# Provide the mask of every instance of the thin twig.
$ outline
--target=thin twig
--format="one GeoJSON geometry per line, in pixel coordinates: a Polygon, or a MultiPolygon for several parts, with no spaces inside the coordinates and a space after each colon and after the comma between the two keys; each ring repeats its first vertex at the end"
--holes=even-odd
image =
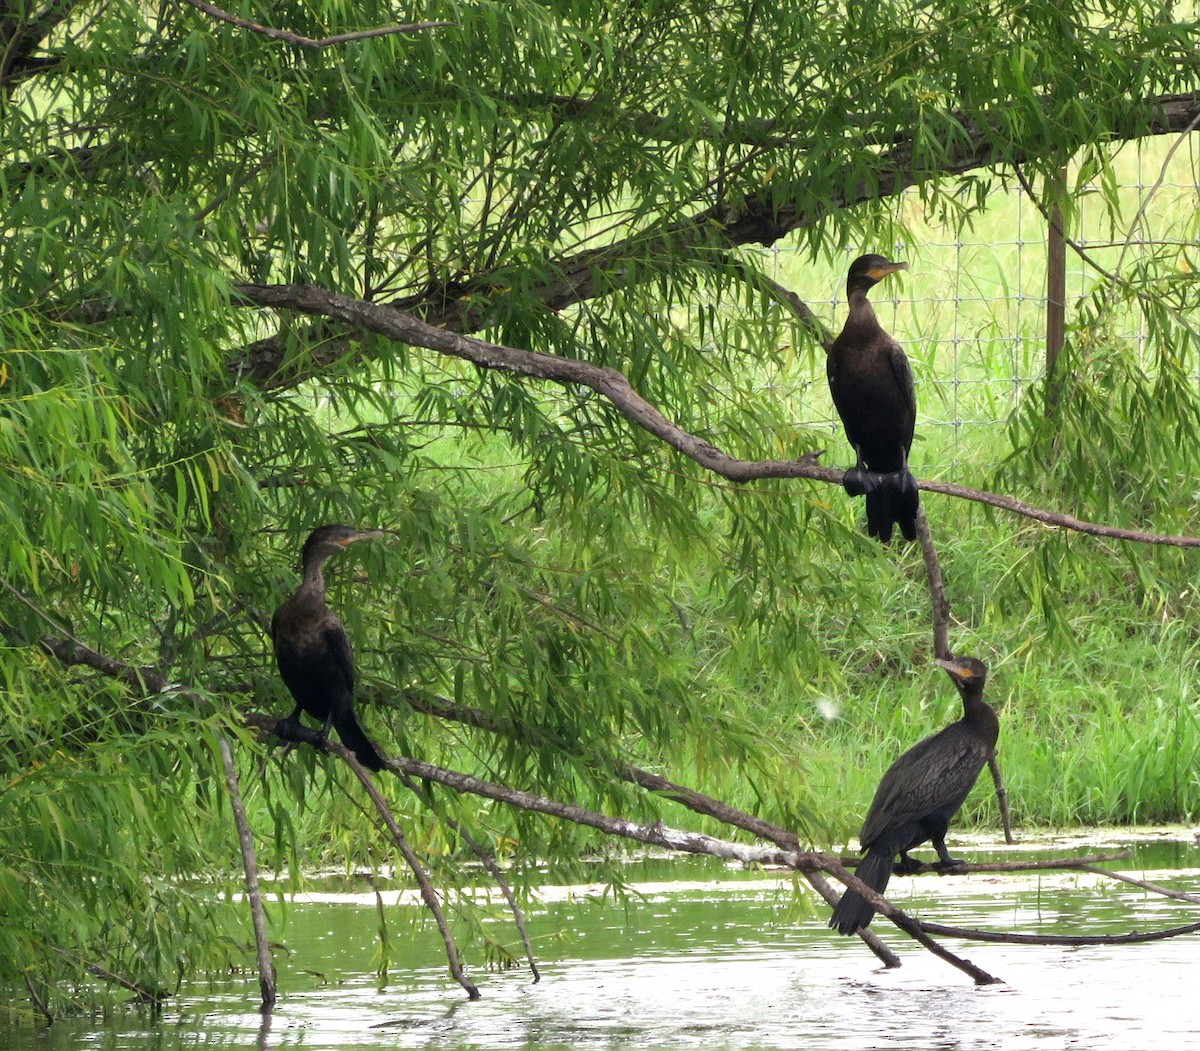
{"type": "Polygon", "coordinates": [[[320,49],[360,40],[399,34],[409,34],[449,26],[453,23],[443,21],[415,23],[378,27],[321,38],[312,38],[290,31],[271,28],[236,16],[205,0],[184,0],[193,8],[211,17],[270,39],[310,49],[320,49]]]}
{"type": "Polygon", "coordinates": [[[237,772],[229,742],[225,733],[218,731],[217,738],[225,775],[225,780],[238,833],[248,902],[251,910],[256,947],[262,1012],[271,1012],[277,1000],[276,974],[271,954],[264,907],[259,883],[255,849],[251,830],[241,794],[237,772]]]}
{"type": "Polygon", "coordinates": [[[931,602],[931,616],[935,657],[945,660],[951,659],[952,655],[948,640],[948,627],[951,609],[946,593],[942,572],[929,525],[923,507],[918,507],[916,518],[917,534],[922,550],[931,602]]]}
{"type": "MultiPolygon", "coordinates": [[[[916,518],[916,526],[925,566],[931,602],[931,616],[935,657],[942,659],[951,659],[952,653],[949,644],[948,627],[951,614],[951,609],[946,593],[943,576],[929,524],[923,507],[919,507],[916,518]]],[[[1014,843],[1006,789],[997,758],[994,752],[987,761],[992,776],[1006,843],[1014,843]]]]}
{"type": "MultiPolygon", "coordinates": [[[[1091,871],[1097,874],[1119,876],[1102,869],[1088,867],[1096,863],[1126,860],[1132,857],[1132,850],[1119,851],[1086,857],[1045,859],[1038,861],[987,862],[978,863],[962,862],[956,865],[946,866],[939,863],[921,863],[905,869],[905,875],[922,875],[927,874],[948,875],[1023,872],[1049,870],[1074,870],[1091,871]]],[[[862,858],[841,858],[841,862],[848,867],[855,867],[861,862],[862,858]]]]}
{"type": "MultiPolygon", "coordinates": [[[[615,369],[593,365],[586,361],[509,347],[430,325],[414,315],[385,303],[369,302],[308,285],[237,284],[234,292],[243,303],[337,319],[396,341],[433,350],[490,369],[506,371],[571,386],[584,386],[597,392],[637,426],[711,472],[736,482],[773,478],[804,478],[841,486],[845,471],[818,465],[815,453],[787,461],[747,461],[734,457],[674,423],[636,391],[626,376],[615,369]]],[[[918,489],[987,504],[1050,525],[1101,537],[1188,548],[1200,547],[1200,537],[1158,534],[1087,522],[1065,514],[1042,509],[1009,497],[938,481],[917,481],[918,489]]]]}
{"type": "MultiPolygon", "coordinates": [[[[507,878],[497,862],[493,853],[488,850],[463,828],[459,821],[442,812],[440,816],[454,833],[460,837],[492,876],[504,897],[514,917],[514,923],[521,939],[534,984],[540,982],[540,974],[534,955],[523,912],[507,878]]],[[[429,795],[412,778],[401,774],[400,779],[408,789],[429,805],[429,795]]]]}
{"type": "Polygon", "coordinates": [[[450,972],[472,1000],[480,999],[479,990],[465,974],[458,949],[434,887],[420,860],[411,846],[371,776],[358,761],[354,753],[339,742],[328,740],[327,749],[348,764],[367,792],[389,832],[394,843],[416,878],[423,900],[433,916],[445,945],[450,972]]]}
{"type": "Polygon", "coordinates": [[[797,294],[756,268],[730,254],[726,254],[722,258],[725,264],[734,270],[746,284],[764,293],[789,310],[803,328],[827,351],[836,336],[828,327],[797,294]]]}
{"type": "Polygon", "coordinates": [[[1012,832],[1007,790],[995,751],[988,759],[988,767],[992,777],[1006,844],[1010,845],[1016,842],[1012,832]]]}
{"type": "Polygon", "coordinates": [[[32,973],[27,969],[23,975],[30,999],[35,1008],[44,1018],[47,1026],[52,1026],[55,1020],[54,1016],[45,1000],[39,995],[34,986],[32,973]]]}
{"type": "Polygon", "coordinates": [[[1159,895],[1200,905],[1200,895],[1175,890],[1147,881],[1139,880],[1122,873],[1112,872],[1086,863],[1079,866],[1083,871],[1098,875],[1102,875],[1123,882],[1130,884],[1159,895]]]}

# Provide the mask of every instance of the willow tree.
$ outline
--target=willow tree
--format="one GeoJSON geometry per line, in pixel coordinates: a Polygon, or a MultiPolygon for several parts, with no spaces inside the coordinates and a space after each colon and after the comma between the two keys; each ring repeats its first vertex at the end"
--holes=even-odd
{"type": "MultiPolygon", "coordinates": [[[[762,268],[761,246],[787,241],[820,259],[853,242],[887,247],[899,191],[917,186],[925,209],[968,217],[997,179],[1053,180],[1069,155],[1104,173],[1119,143],[1200,123],[1194,24],[1175,6],[1152,11],[1136,0],[832,4],[437,2],[398,16],[388,4],[19,3],[0,20],[4,153],[0,166],[0,317],[3,750],[0,804],[0,979],[54,1014],[99,968],[151,991],[227,951],[206,877],[225,878],[236,858],[218,744],[231,732],[261,847],[274,867],[302,863],[311,830],[329,852],[367,861],[362,815],[327,788],[340,769],[304,751],[266,764],[239,714],[288,707],[269,660],[262,626],[293,582],[298,544],[311,526],[334,520],[393,530],[393,538],[333,575],[331,595],[358,646],[365,723],[390,751],[470,765],[494,780],[648,818],[659,804],[611,774],[629,760],[744,788],[742,802],[803,833],[808,802],[791,757],[774,755],[748,696],[796,692],[841,668],[827,622],[854,616],[829,553],[865,550],[849,509],[807,453],[829,441],[804,430],[761,378],[786,365],[820,377],[820,332],[797,289],[781,289],[762,268]],[[765,475],[818,480],[730,486],[765,475]]],[[[395,791],[394,804],[429,859],[459,847],[456,828],[507,851],[519,883],[536,858],[568,866],[582,842],[563,827],[441,795],[395,791]]],[[[447,885],[457,866],[430,862],[447,885]]]]}

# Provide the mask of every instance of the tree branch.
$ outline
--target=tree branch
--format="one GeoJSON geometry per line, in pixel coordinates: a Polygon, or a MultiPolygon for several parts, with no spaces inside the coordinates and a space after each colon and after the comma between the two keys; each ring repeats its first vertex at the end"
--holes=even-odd
{"type": "Polygon", "coordinates": [[[112,659],[75,640],[46,635],[38,637],[38,645],[66,666],[83,665],[94,669],[109,677],[150,694],[163,693],[169,686],[169,681],[151,666],[136,666],[112,659]]]}
{"type": "MultiPolygon", "coordinates": [[[[800,228],[811,226],[839,209],[897,195],[912,186],[941,177],[959,175],[981,167],[1024,164],[1037,159],[1033,152],[1001,142],[992,142],[964,116],[952,125],[960,130],[953,140],[930,146],[945,161],[934,170],[914,164],[912,140],[905,139],[877,157],[869,173],[849,177],[845,190],[813,204],[810,194],[796,193],[807,205],[789,201],[778,186],[740,199],[736,206],[721,203],[686,218],[664,222],[609,245],[584,251],[553,263],[554,276],[522,288],[522,294],[557,311],[624,286],[631,280],[629,262],[650,255],[678,258],[702,247],[721,251],[751,243],[769,245],[800,228]]],[[[486,327],[491,314],[478,306],[478,292],[507,284],[501,276],[485,273],[460,282],[451,295],[444,289],[432,290],[394,305],[419,311],[427,323],[446,330],[467,333],[486,327]]],[[[1132,105],[1125,126],[1108,129],[1113,142],[1153,135],[1181,133],[1200,117],[1200,94],[1184,94],[1139,101],[1132,105]]],[[[285,360],[285,340],[274,338],[254,343],[231,368],[236,374],[263,383],[277,383],[285,360]]],[[[1059,147],[1069,150],[1083,143],[1063,142],[1059,147]]]]}
{"type": "MultiPolygon", "coordinates": [[[[931,952],[969,975],[979,984],[990,984],[999,980],[941,946],[920,929],[917,923],[845,868],[838,859],[822,853],[745,845],[694,832],[673,829],[660,822],[648,825],[605,815],[574,804],[564,803],[548,797],[488,781],[411,758],[395,755],[386,765],[393,772],[443,784],[457,791],[469,793],[527,810],[559,818],[615,836],[684,853],[702,854],[736,860],[746,864],[773,864],[791,868],[803,873],[824,871],[861,893],[881,913],[931,952]]],[[[272,733],[278,721],[270,716],[249,715],[246,722],[272,733]]],[[[352,757],[350,752],[337,742],[329,741],[327,748],[343,758],[352,757]]],[[[371,780],[364,770],[359,779],[371,780]]]]}
{"type": "MultiPolygon", "coordinates": [[[[571,386],[585,386],[606,398],[631,422],[713,473],[736,483],[769,478],[804,478],[841,486],[845,471],[818,466],[816,452],[788,461],[747,461],[732,456],[675,424],[641,396],[621,372],[584,361],[509,347],[437,327],[391,305],[360,300],[310,285],[264,285],[244,283],[234,286],[235,294],[246,304],[334,319],[405,344],[422,347],[490,369],[501,370],[571,386]]],[[[1100,537],[1187,548],[1200,547],[1200,538],[1152,533],[1086,522],[1072,516],[1038,508],[1016,499],[945,482],[918,480],[920,490],[979,502],[1050,525],[1100,537]]]]}
{"type": "Polygon", "coordinates": [[[995,943],[1059,946],[1083,946],[1137,944],[1168,939],[1200,931],[1200,922],[1154,932],[1132,932],[1120,935],[1041,935],[1000,932],[950,926],[922,921],[916,921],[923,932],[940,936],[995,943]]]}
{"type": "Polygon", "coordinates": [[[236,16],[205,0],[184,0],[189,6],[211,17],[270,39],[310,49],[320,49],[360,40],[399,34],[409,34],[449,26],[454,23],[441,21],[394,25],[344,33],[322,38],[312,38],[290,31],[271,28],[236,16]]]}
{"type": "Polygon", "coordinates": [[[1124,882],[1159,895],[1200,905],[1200,895],[1174,890],[1152,882],[1137,879],[1121,873],[1113,872],[1093,866],[1090,862],[1103,859],[1078,859],[1086,863],[1080,865],[1082,871],[1108,877],[1118,881],[1124,882]]]}
{"type": "MultiPolygon", "coordinates": [[[[537,966],[526,924],[524,914],[507,878],[497,862],[493,853],[487,849],[462,827],[461,823],[443,812],[440,817],[454,833],[460,837],[496,882],[509,907],[526,955],[526,959],[535,985],[540,981],[540,973],[537,966]]],[[[427,806],[431,806],[430,793],[424,792],[415,780],[401,773],[400,778],[403,784],[427,806]]]]}
{"type": "Polygon", "coordinates": [[[242,856],[247,898],[251,910],[257,955],[262,1012],[271,1012],[277,1000],[276,974],[271,954],[265,914],[259,882],[253,838],[243,801],[236,768],[228,739],[224,731],[217,731],[217,739],[242,856]]]}
{"type": "Polygon", "coordinates": [[[371,776],[358,761],[354,753],[339,742],[326,739],[326,749],[347,763],[367,792],[397,848],[401,853],[417,881],[423,901],[433,916],[444,943],[451,974],[467,993],[470,1000],[480,999],[479,990],[467,977],[463,969],[459,952],[434,887],[418,856],[411,846],[371,776]]]}

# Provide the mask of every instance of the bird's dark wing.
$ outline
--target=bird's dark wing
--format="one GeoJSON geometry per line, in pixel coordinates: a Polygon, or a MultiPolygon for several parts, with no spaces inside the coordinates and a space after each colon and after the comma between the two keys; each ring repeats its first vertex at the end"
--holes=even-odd
{"type": "Polygon", "coordinates": [[[839,401],[838,376],[838,359],[835,354],[829,353],[826,359],[826,370],[828,385],[835,405],[841,413],[839,401]]]}
{"type": "Polygon", "coordinates": [[[916,407],[914,382],[910,364],[900,345],[889,336],[888,361],[907,415],[906,426],[906,435],[904,439],[906,454],[911,445],[915,421],[916,407]]]}
{"type": "Polygon", "coordinates": [[[889,829],[919,821],[948,806],[957,807],[970,791],[988,758],[989,750],[984,743],[953,725],[919,742],[897,760],[882,778],[860,835],[860,842],[867,846],[889,829]]]}
{"type": "Polygon", "coordinates": [[[335,617],[331,616],[324,626],[322,632],[330,657],[344,678],[349,697],[353,694],[355,679],[354,657],[348,636],[339,620],[335,617]]]}

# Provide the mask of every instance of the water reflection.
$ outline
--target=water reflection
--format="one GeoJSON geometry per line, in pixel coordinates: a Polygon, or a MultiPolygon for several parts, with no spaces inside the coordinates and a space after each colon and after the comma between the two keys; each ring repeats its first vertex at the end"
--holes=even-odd
{"type": "MultiPolygon", "coordinates": [[[[391,939],[401,944],[385,986],[376,979],[375,905],[337,904],[325,899],[292,907],[284,936],[291,955],[279,958],[281,1000],[268,1028],[254,1009],[257,987],[250,977],[210,990],[194,989],[156,1026],[133,1019],[101,1031],[58,1024],[51,1030],[0,1034],[0,1044],[15,1051],[84,1048],[165,1051],[194,1047],[503,1049],[796,1048],[836,1051],[869,1047],[1025,1051],[1154,1047],[1200,1051],[1200,1027],[1195,1016],[1200,960],[1196,936],[1136,946],[1073,949],[985,944],[949,945],[1006,981],[1003,985],[979,988],[884,925],[878,928],[903,958],[904,967],[886,972],[858,941],[837,937],[824,928],[824,912],[796,915],[791,882],[751,873],[713,884],[711,869],[673,864],[664,871],[646,867],[648,895],[624,908],[578,895],[552,895],[529,919],[544,978],[536,987],[525,972],[476,975],[485,999],[470,1004],[445,972],[436,933],[409,931],[397,917],[391,939]],[[693,880],[668,889],[650,883],[671,873],[693,880]]],[[[1005,930],[1115,933],[1172,926],[1200,917],[1200,907],[1162,900],[1131,886],[1051,873],[1037,878],[989,877],[895,880],[897,902],[940,923],[1005,930]]],[[[1153,872],[1149,878],[1197,890],[1200,853],[1188,835],[1177,845],[1161,843],[1124,866],[1136,875],[1173,857],[1192,868],[1182,873],[1153,872]]],[[[495,936],[509,938],[505,923],[495,921],[495,936]]]]}

